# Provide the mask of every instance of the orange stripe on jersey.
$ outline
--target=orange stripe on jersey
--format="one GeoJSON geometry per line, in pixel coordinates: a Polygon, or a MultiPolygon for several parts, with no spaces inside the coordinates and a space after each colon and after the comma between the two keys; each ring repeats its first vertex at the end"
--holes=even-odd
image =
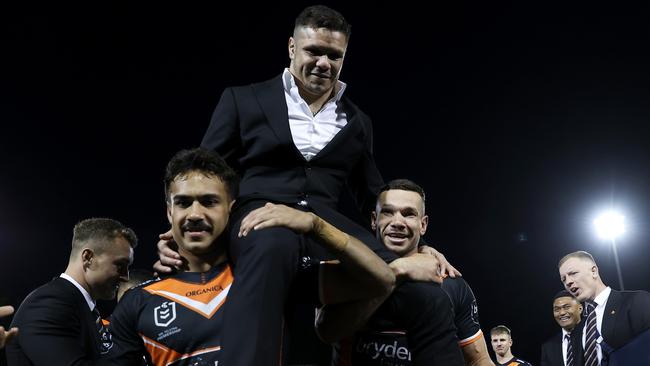
{"type": "Polygon", "coordinates": [[[475,334],[472,336],[467,338],[460,341],[459,340],[459,345],[461,348],[473,343],[483,337],[483,334],[481,330],[479,328],[479,331],[475,334]]]}
{"type": "Polygon", "coordinates": [[[207,318],[211,318],[224,302],[233,280],[233,275],[230,266],[227,266],[222,273],[210,281],[204,284],[190,283],[171,278],[156,282],[146,286],[143,289],[151,294],[161,296],[180,304],[191,310],[196,312],[207,318]]]}
{"type": "Polygon", "coordinates": [[[144,345],[151,358],[154,366],[167,366],[181,360],[199,355],[220,350],[220,346],[206,348],[192,352],[193,353],[182,354],[151,339],[141,334],[140,335],[143,340],[144,345]]]}
{"type": "Polygon", "coordinates": [[[140,335],[144,344],[145,348],[149,354],[152,361],[155,366],[165,366],[178,359],[183,355],[141,334],[140,335]]]}

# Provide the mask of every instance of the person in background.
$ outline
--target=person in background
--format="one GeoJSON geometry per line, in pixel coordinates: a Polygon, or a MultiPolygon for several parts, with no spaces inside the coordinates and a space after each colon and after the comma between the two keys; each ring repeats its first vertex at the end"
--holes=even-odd
{"type": "Polygon", "coordinates": [[[586,315],[582,332],[572,332],[573,348],[581,352],[576,352],[576,364],[601,365],[610,352],[621,347],[637,336],[650,328],[650,294],[646,291],[617,291],[604,284],[597,265],[592,255],[585,251],[577,251],[566,255],[559,261],[558,267],[560,278],[566,290],[570,292],[577,300],[584,303],[586,315]],[[595,335],[587,338],[587,333],[595,335]]]}
{"type": "Polygon", "coordinates": [[[133,260],[133,250],[138,243],[134,232],[117,221],[106,218],[90,218],[82,221],[75,225],[68,265],[64,273],[30,293],[21,304],[13,319],[12,326],[18,327],[20,331],[14,341],[9,343],[6,349],[8,366],[21,366],[98,365],[103,364],[100,359],[113,345],[105,328],[102,324],[100,315],[96,307],[96,300],[111,300],[115,298],[120,282],[128,281],[128,269],[133,260]]]}
{"type": "Polygon", "coordinates": [[[491,329],[490,333],[491,337],[491,344],[496,357],[496,366],[532,366],[529,362],[525,361],[514,356],[511,349],[513,342],[510,329],[504,325],[500,325],[491,329]]]}
{"type": "Polygon", "coordinates": [[[555,320],[561,329],[560,333],[543,343],[541,350],[541,366],[575,366],[575,352],[572,348],[571,337],[571,332],[577,327],[581,320],[582,306],[568,291],[562,290],[555,295],[553,303],[553,315],[555,320]]]}

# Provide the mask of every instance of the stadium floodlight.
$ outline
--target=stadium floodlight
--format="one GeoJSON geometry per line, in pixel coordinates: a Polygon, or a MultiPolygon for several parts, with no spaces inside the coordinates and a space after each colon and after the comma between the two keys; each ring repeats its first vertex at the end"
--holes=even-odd
{"type": "Polygon", "coordinates": [[[597,234],[600,238],[609,240],[612,246],[616,266],[618,277],[620,290],[624,290],[623,280],[617,252],[616,239],[625,233],[625,216],[616,211],[610,210],[601,214],[595,219],[593,223],[597,234]]]}

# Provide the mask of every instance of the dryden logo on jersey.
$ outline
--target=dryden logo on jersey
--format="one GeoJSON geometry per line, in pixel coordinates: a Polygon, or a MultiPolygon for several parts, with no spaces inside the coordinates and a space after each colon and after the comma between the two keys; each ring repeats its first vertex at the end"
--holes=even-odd
{"type": "Polygon", "coordinates": [[[163,304],[159,306],[154,308],[154,317],[155,325],[161,327],[166,327],[173,322],[176,318],[176,303],[171,301],[162,303],[163,304]]]}

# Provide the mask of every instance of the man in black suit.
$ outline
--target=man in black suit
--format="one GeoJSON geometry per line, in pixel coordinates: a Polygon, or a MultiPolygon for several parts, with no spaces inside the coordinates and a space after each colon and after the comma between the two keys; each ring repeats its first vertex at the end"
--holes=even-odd
{"type": "Polygon", "coordinates": [[[546,341],[542,346],[541,353],[541,366],[575,366],[575,354],[571,346],[571,333],[580,322],[583,309],[582,305],[566,290],[562,290],[555,295],[553,303],[553,315],[557,323],[563,329],[560,333],[546,341]]]}
{"type": "Polygon", "coordinates": [[[19,327],[20,331],[14,342],[9,343],[6,350],[8,365],[17,366],[99,365],[101,354],[106,353],[112,346],[110,335],[102,325],[96,306],[96,300],[110,300],[115,298],[119,283],[128,280],[128,268],[133,258],[133,249],[138,243],[133,231],[115,220],[100,218],[94,218],[81,221],[74,227],[72,246],[68,266],[63,274],[29,294],[19,308],[11,325],[19,327]]]}
{"type": "MultiPolygon", "coordinates": [[[[332,254],[323,250],[305,237],[285,228],[268,228],[242,236],[238,228],[247,214],[269,202],[278,203],[313,212],[346,233],[359,239],[387,262],[398,258],[374,239],[370,232],[338,212],[339,199],[348,187],[363,212],[369,213],[383,181],[375,165],[372,150],[372,125],[369,117],[343,95],[346,85],[338,80],[349,40],[350,26],[340,13],[323,6],[313,6],[305,9],[297,18],[288,45],[290,64],[283,74],[268,81],[247,86],[228,88],[223,92],[201,146],[217,152],[241,174],[240,193],[232,213],[230,237],[230,254],[235,264],[235,281],[229,295],[228,308],[237,315],[226,318],[223,363],[230,365],[265,365],[283,362],[281,352],[285,331],[283,313],[291,285],[299,269],[299,259],[307,256],[322,259],[334,258],[332,254]]],[[[412,341],[415,360],[425,363],[444,357],[445,352],[431,346],[431,334],[439,332],[430,324],[426,325],[428,314],[442,309],[430,309],[417,314],[409,310],[398,312],[404,325],[412,330],[411,335],[428,335],[412,341]]],[[[431,291],[417,289],[419,285],[399,287],[396,292],[414,293],[419,303],[433,304],[431,291]]],[[[441,257],[445,271],[449,264],[441,257]]]]}
{"type": "MultiPolygon", "coordinates": [[[[599,340],[596,345],[597,357],[596,365],[605,365],[610,352],[621,347],[641,333],[650,328],[650,294],[646,291],[617,291],[604,284],[599,274],[599,270],[592,255],[584,251],[578,251],[566,255],[559,262],[559,274],[565,287],[578,301],[585,302],[585,306],[595,306],[597,336],[599,340]]],[[[587,359],[587,355],[584,354],[587,338],[584,331],[575,333],[571,338],[575,348],[583,352],[576,352],[576,365],[582,365],[587,359]]],[[[584,323],[589,322],[587,317],[584,323]]],[[[586,324],[583,329],[588,329],[586,324]]]]}

